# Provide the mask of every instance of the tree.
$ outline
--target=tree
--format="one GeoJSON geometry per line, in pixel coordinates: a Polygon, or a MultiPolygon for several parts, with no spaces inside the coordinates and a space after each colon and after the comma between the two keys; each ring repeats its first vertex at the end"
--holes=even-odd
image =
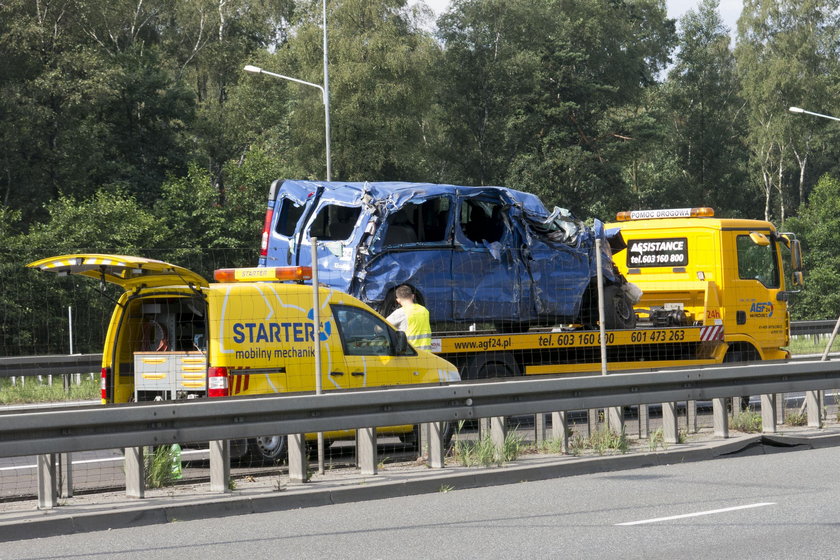
{"type": "Polygon", "coordinates": [[[146,200],[153,200],[167,172],[182,172],[188,145],[181,134],[192,119],[193,104],[189,95],[163,67],[156,44],[161,3],[88,1],[77,0],[34,2],[15,0],[0,5],[0,24],[6,28],[0,39],[0,58],[13,62],[0,71],[0,166],[0,192],[7,203],[25,211],[25,220],[43,217],[42,204],[65,194],[85,198],[103,186],[129,191],[146,200]]]}
{"type": "Polygon", "coordinates": [[[787,221],[786,225],[796,232],[802,240],[807,268],[806,284],[802,293],[796,297],[794,310],[797,318],[806,319],[818,319],[835,318],[840,316],[840,293],[837,288],[840,277],[840,257],[836,249],[840,244],[840,180],[833,176],[823,175],[813,189],[808,201],[801,209],[799,217],[787,221]]]}
{"type": "MultiPolygon", "coordinates": [[[[270,49],[278,48],[286,41],[295,9],[295,0],[197,0],[174,3],[170,11],[170,19],[162,34],[162,44],[167,53],[170,69],[181,83],[188,84],[196,99],[196,119],[191,131],[195,141],[194,159],[199,160],[211,175],[213,183],[223,201],[226,181],[224,170],[227,161],[245,158],[257,131],[273,127],[278,123],[264,120],[252,121],[250,112],[243,112],[243,98],[231,102],[240,83],[254,81],[241,69],[270,49]]],[[[269,106],[262,90],[252,88],[247,90],[252,102],[269,106]]]]}
{"type": "Polygon", "coordinates": [[[664,114],[662,120],[667,128],[662,148],[674,155],[679,174],[671,178],[666,197],[676,206],[713,206],[719,215],[749,214],[749,196],[745,189],[747,152],[742,140],[746,132],[746,113],[740,96],[734,56],[730,49],[730,36],[718,13],[719,0],[704,0],[696,10],[691,10],[682,18],[676,60],[663,87],[664,114]]]}
{"type": "Polygon", "coordinates": [[[838,61],[840,53],[840,2],[836,0],[746,0],[738,25],[737,62],[743,88],[742,95],[747,102],[749,130],[747,140],[751,153],[750,159],[753,183],[759,185],[764,199],[764,213],[767,220],[773,215],[783,221],[791,205],[796,208],[805,201],[807,194],[806,169],[811,155],[821,142],[819,134],[820,126],[795,118],[786,111],[790,105],[821,106],[822,100],[836,98],[840,68],[838,61]]]}
{"type": "Polygon", "coordinates": [[[626,2],[561,0],[545,3],[461,0],[440,21],[445,57],[442,101],[447,104],[448,140],[454,157],[450,165],[463,181],[483,183],[502,183],[539,194],[546,203],[567,206],[578,212],[603,214],[622,205],[629,193],[621,173],[637,131],[646,126],[646,119],[634,110],[665,64],[674,38],[674,21],[666,19],[664,2],[653,0],[626,2]]]}

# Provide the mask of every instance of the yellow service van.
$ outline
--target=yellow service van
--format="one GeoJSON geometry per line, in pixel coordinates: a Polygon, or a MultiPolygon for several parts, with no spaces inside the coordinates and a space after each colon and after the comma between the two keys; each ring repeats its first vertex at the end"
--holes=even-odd
{"type": "MultiPolygon", "coordinates": [[[[411,347],[405,336],[364,303],[344,293],[324,287],[318,288],[319,328],[314,327],[314,291],[309,267],[218,269],[213,284],[190,270],[157,260],[121,255],[71,254],[30,262],[29,267],[62,275],[77,274],[121,286],[124,290],[115,307],[105,340],[101,376],[101,402],[105,403],[315,391],[315,344],[319,344],[322,390],[456,382],[461,379],[453,364],[429,352],[411,347]]],[[[285,452],[285,438],[268,436],[243,444],[232,445],[232,455],[248,454],[263,460],[276,460],[285,452]]],[[[387,428],[388,433],[412,433],[412,425],[387,428]]],[[[336,432],[325,435],[333,440],[350,434],[336,432]]]]}

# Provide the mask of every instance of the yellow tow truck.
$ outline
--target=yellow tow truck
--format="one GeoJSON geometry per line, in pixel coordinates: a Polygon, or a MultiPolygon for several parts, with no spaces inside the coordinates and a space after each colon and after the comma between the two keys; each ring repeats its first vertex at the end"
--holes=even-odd
{"type": "MultiPolygon", "coordinates": [[[[613,245],[613,263],[639,298],[631,310],[637,316],[635,329],[605,331],[608,370],[613,371],[788,358],[790,318],[788,304],[792,292],[803,283],[801,243],[791,234],[779,233],[769,221],[715,218],[713,209],[707,207],[620,212],[615,223],[607,224],[607,230],[621,235],[613,245]]],[[[578,325],[562,325],[554,328],[517,333],[468,333],[434,336],[431,350],[458,366],[464,380],[522,375],[596,372],[601,370],[601,332],[578,325]]]]}

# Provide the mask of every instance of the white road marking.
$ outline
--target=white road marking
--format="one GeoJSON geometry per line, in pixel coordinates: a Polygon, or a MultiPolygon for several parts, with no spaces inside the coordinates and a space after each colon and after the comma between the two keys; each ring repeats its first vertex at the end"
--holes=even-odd
{"type": "Polygon", "coordinates": [[[734,511],[775,505],[775,503],[758,503],[727,508],[678,515],[644,520],[621,523],[617,523],[616,526],[627,526],[645,524],[687,518],[709,515],[734,511]]]}

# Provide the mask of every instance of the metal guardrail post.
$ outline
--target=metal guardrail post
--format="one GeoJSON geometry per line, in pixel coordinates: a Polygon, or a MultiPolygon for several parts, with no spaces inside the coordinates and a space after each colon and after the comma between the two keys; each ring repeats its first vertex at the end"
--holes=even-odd
{"type": "Polygon", "coordinates": [[[418,456],[424,458],[428,464],[429,459],[430,423],[421,423],[419,427],[418,456]]]}
{"type": "Polygon", "coordinates": [[[762,433],[776,433],[776,394],[762,394],[760,395],[762,424],[762,433]]]}
{"type": "Polygon", "coordinates": [[[666,403],[662,403],[662,421],[664,442],[670,444],[675,444],[679,442],[678,425],[678,420],[676,412],[676,402],[668,402],[666,403]]]}
{"type": "Polygon", "coordinates": [[[568,424],[566,411],[552,412],[552,438],[557,441],[561,441],[561,451],[564,453],[568,453],[569,449],[568,424]]]}
{"type": "Polygon", "coordinates": [[[778,426],[784,424],[786,415],[785,408],[785,398],[784,393],[777,393],[775,402],[776,414],[776,422],[778,426]]]}
{"type": "Polygon", "coordinates": [[[307,469],[308,465],[308,460],[305,441],[305,434],[291,434],[287,436],[287,442],[289,465],[289,477],[291,482],[298,483],[304,483],[308,481],[307,469]]]}
{"type": "Polygon", "coordinates": [[[698,427],[697,404],[695,400],[689,400],[686,404],[687,432],[694,434],[698,433],[698,427]]]}
{"type": "Polygon", "coordinates": [[[57,506],[58,487],[57,476],[57,459],[56,454],[43,454],[37,456],[38,501],[38,509],[51,509],[57,506]]]}
{"type": "Polygon", "coordinates": [[[480,418],[478,422],[479,424],[478,438],[482,439],[490,434],[491,428],[490,418],[480,418]]]}
{"type": "Polygon", "coordinates": [[[624,418],[623,407],[609,407],[607,410],[607,422],[610,429],[617,434],[621,434],[625,427],[624,418]]]}
{"type": "Polygon", "coordinates": [[[535,443],[538,447],[545,441],[546,437],[547,422],[546,421],[546,414],[542,413],[536,413],[535,416],[535,443]]]}
{"type": "Polygon", "coordinates": [[[591,437],[593,433],[597,430],[600,418],[600,409],[589,409],[587,412],[587,420],[588,436],[591,437]]]}
{"type": "Polygon", "coordinates": [[[505,417],[490,417],[490,434],[491,440],[495,448],[500,454],[503,450],[506,437],[506,421],[505,417]]]}
{"type": "Polygon", "coordinates": [[[443,468],[445,463],[443,443],[442,439],[444,422],[432,422],[428,424],[429,426],[429,437],[428,441],[429,451],[429,466],[432,468],[443,468]]]}
{"type": "Polygon", "coordinates": [[[807,410],[808,426],[818,428],[822,427],[822,416],[820,391],[805,391],[805,399],[807,410]]]}
{"type": "Polygon", "coordinates": [[[727,398],[712,398],[713,410],[713,416],[714,436],[722,438],[729,438],[727,406],[727,398]]]}
{"type": "Polygon", "coordinates": [[[639,433],[640,439],[647,439],[650,434],[650,423],[649,408],[647,404],[638,405],[639,433]]]}
{"type": "Polygon", "coordinates": [[[144,498],[145,487],[144,451],[143,447],[133,447],[125,449],[126,497],[140,499],[144,498]]]}
{"type": "Polygon", "coordinates": [[[210,491],[217,493],[225,493],[230,491],[230,444],[228,440],[215,440],[209,442],[210,476],[210,491]]]}
{"type": "Polygon", "coordinates": [[[73,497],[72,461],[72,453],[63,453],[58,456],[59,464],[58,470],[59,478],[59,494],[61,498],[68,498],[73,497]]]}
{"type": "Polygon", "coordinates": [[[357,429],[357,446],[356,450],[357,454],[358,466],[362,475],[377,475],[377,442],[376,429],[373,427],[366,427],[357,429]]]}

